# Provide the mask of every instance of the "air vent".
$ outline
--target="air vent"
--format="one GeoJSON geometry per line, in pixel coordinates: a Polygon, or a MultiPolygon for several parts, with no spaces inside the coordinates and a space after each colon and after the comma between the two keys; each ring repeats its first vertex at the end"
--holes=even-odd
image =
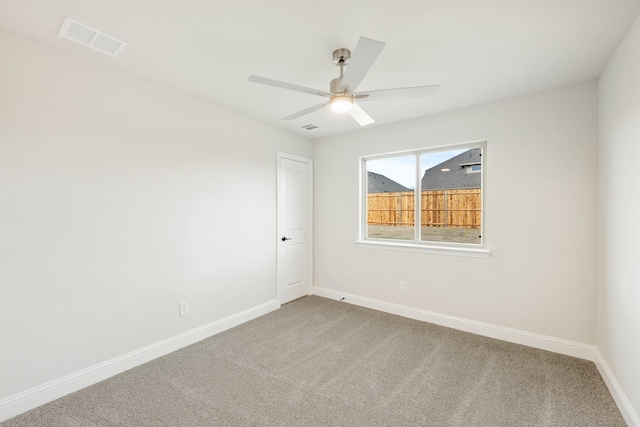
{"type": "Polygon", "coordinates": [[[59,35],[70,40],[112,56],[116,57],[128,44],[102,32],[87,26],[68,17],[66,17],[60,30],[59,35]]]}
{"type": "Polygon", "coordinates": [[[316,132],[324,129],[319,126],[311,123],[312,124],[308,124],[301,126],[299,127],[309,132],[316,132]]]}

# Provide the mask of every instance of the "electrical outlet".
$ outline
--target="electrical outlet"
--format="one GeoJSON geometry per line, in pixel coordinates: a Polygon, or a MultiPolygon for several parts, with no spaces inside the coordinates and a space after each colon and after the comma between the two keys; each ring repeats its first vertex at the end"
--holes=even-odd
{"type": "Polygon", "coordinates": [[[181,301],[179,305],[179,316],[183,316],[189,314],[189,301],[181,301]]]}
{"type": "Polygon", "coordinates": [[[405,292],[406,290],[406,282],[404,281],[400,281],[399,284],[399,289],[401,292],[405,292]]]}

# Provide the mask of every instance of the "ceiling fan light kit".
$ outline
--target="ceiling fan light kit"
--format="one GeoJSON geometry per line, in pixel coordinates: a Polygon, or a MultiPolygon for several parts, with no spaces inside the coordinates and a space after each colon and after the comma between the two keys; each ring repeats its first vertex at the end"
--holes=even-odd
{"type": "Polygon", "coordinates": [[[389,89],[361,92],[355,92],[357,88],[385,46],[384,43],[361,36],[352,56],[351,50],[344,48],[333,50],[333,63],[340,67],[340,76],[330,81],[330,91],[328,92],[258,76],[251,75],[248,80],[253,82],[329,98],[321,103],[283,118],[283,120],[292,120],[319,110],[328,105],[333,112],[340,113],[348,113],[361,127],[375,122],[355,101],[391,100],[432,96],[438,92],[439,85],[389,89]]]}
{"type": "Polygon", "coordinates": [[[336,95],[331,98],[330,103],[330,107],[333,112],[340,113],[345,113],[352,109],[354,102],[353,97],[348,95],[336,95]]]}

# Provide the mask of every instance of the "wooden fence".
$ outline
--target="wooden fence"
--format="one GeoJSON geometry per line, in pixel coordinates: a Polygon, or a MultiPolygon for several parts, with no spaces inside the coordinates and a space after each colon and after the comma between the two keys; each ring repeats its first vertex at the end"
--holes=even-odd
{"type": "MultiPolygon", "coordinates": [[[[434,190],[422,192],[421,207],[422,226],[431,227],[481,228],[481,212],[482,198],[481,189],[455,189],[453,190],[434,190]]],[[[374,193],[368,194],[367,206],[368,218],[368,223],[374,225],[400,225],[413,226],[415,213],[414,192],[398,192],[396,193],[374,193]]]]}

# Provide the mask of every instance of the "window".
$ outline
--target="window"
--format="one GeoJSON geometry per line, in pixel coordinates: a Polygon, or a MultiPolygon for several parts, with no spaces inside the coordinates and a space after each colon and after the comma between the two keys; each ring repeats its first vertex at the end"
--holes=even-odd
{"type": "Polygon", "coordinates": [[[373,245],[431,252],[465,254],[488,256],[483,235],[484,214],[483,203],[484,171],[486,144],[482,142],[391,154],[362,157],[363,183],[361,192],[362,196],[361,235],[359,244],[367,246],[373,245]]]}
{"type": "Polygon", "coordinates": [[[466,173],[472,173],[481,172],[482,168],[482,165],[480,164],[475,164],[467,166],[466,167],[466,173]]]}

